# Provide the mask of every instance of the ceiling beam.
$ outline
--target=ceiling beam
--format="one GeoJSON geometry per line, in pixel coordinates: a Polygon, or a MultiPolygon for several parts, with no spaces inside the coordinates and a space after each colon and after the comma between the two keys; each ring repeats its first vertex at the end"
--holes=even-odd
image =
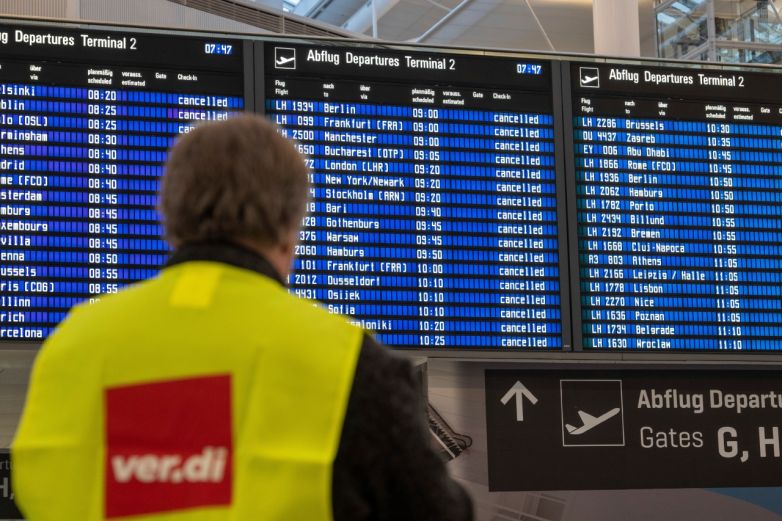
{"type": "Polygon", "coordinates": [[[460,13],[465,8],[475,0],[461,0],[463,1],[452,9],[426,31],[418,37],[412,40],[414,43],[420,43],[426,40],[430,36],[439,30],[454,17],[460,13]]]}
{"type": "Polygon", "coordinates": [[[346,30],[357,33],[364,33],[371,27],[376,27],[376,22],[401,1],[399,0],[369,0],[356,11],[341,27],[346,30]]]}

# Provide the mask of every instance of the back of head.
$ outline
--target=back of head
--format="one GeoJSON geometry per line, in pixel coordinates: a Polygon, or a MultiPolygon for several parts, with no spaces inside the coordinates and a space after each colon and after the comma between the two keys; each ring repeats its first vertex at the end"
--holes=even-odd
{"type": "Polygon", "coordinates": [[[291,142],[279,134],[275,126],[262,117],[246,114],[223,121],[201,124],[178,139],[170,152],[160,190],[159,205],[167,240],[175,247],[185,243],[218,240],[247,240],[262,244],[275,244],[288,232],[297,228],[304,215],[308,198],[308,169],[302,157],[291,142]]]}

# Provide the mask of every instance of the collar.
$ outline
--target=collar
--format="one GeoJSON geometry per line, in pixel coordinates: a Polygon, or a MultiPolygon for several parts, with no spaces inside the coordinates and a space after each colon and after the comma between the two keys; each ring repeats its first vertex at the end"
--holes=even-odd
{"type": "Polygon", "coordinates": [[[270,278],[285,286],[284,280],[268,260],[259,254],[239,245],[226,241],[209,241],[205,242],[189,243],[185,244],[172,253],[164,267],[169,267],[192,261],[210,261],[223,263],[249,270],[270,278]]]}

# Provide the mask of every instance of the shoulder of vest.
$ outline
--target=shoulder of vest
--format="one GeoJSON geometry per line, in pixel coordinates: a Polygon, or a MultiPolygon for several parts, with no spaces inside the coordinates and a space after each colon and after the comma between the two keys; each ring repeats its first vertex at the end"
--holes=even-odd
{"type": "Polygon", "coordinates": [[[336,328],[342,328],[363,333],[363,329],[351,323],[345,316],[329,312],[321,303],[299,297],[293,294],[284,286],[269,277],[245,269],[226,266],[227,270],[236,276],[241,278],[247,289],[247,295],[248,299],[256,298],[260,299],[267,298],[270,292],[274,295],[276,307],[290,316],[295,316],[299,324],[317,323],[336,328]],[[258,284],[259,291],[255,292],[251,284],[245,284],[251,280],[258,284]]]}
{"type": "Polygon", "coordinates": [[[363,329],[349,321],[347,317],[329,312],[322,304],[296,296],[276,280],[248,270],[227,266],[223,281],[231,300],[225,300],[226,293],[219,297],[221,308],[232,309],[246,317],[244,322],[249,326],[245,333],[251,336],[256,334],[268,339],[270,335],[279,335],[296,342],[340,345],[349,350],[360,350],[365,333],[363,329]],[[272,330],[257,327],[259,321],[255,310],[267,310],[265,325],[272,330]],[[233,300],[238,296],[241,302],[233,300]]]}
{"type": "Polygon", "coordinates": [[[353,324],[343,315],[332,313],[321,303],[299,297],[289,292],[284,286],[279,285],[275,282],[280,300],[280,304],[289,308],[291,313],[296,313],[296,315],[304,324],[308,320],[315,320],[326,323],[332,323],[336,328],[340,326],[360,330],[361,328],[353,324]]]}
{"type": "MultiPolygon", "coordinates": [[[[275,301],[275,308],[285,316],[296,317],[295,322],[303,325],[319,323],[321,327],[326,327],[363,332],[362,328],[353,324],[344,316],[331,313],[319,303],[296,296],[275,280],[252,271],[220,263],[214,263],[225,271],[221,284],[234,284],[241,289],[242,298],[240,302],[222,302],[221,306],[239,305],[242,309],[252,309],[254,299],[261,301],[271,296],[275,301]]],[[[81,304],[73,308],[66,320],[70,327],[90,324],[94,321],[109,322],[116,320],[122,313],[147,312],[151,299],[164,298],[179,274],[188,267],[186,263],[162,271],[157,277],[131,285],[116,294],[102,296],[99,302],[91,304],[81,304]]]]}
{"type": "Polygon", "coordinates": [[[93,303],[83,302],[73,307],[68,315],[76,319],[91,317],[103,313],[109,313],[123,307],[132,302],[142,300],[147,292],[154,287],[158,281],[156,277],[134,283],[123,288],[117,294],[109,294],[101,295],[99,300],[93,303]]]}
{"type": "Polygon", "coordinates": [[[93,303],[83,302],[71,308],[68,314],[55,331],[62,330],[66,337],[71,338],[75,335],[80,338],[90,337],[105,332],[104,327],[95,328],[96,324],[104,325],[113,323],[115,324],[124,317],[137,311],[144,311],[148,305],[150,300],[159,289],[162,282],[158,276],[153,278],[138,282],[125,287],[115,294],[102,295],[98,301],[93,303]]]}

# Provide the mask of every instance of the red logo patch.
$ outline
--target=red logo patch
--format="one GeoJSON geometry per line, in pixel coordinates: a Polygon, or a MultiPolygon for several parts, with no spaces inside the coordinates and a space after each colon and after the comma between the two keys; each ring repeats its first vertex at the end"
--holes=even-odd
{"type": "Polygon", "coordinates": [[[232,484],[232,428],[230,375],[220,375],[111,388],[105,391],[106,411],[105,512],[107,518],[165,512],[196,507],[227,505],[231,504],[232,484]]]}

